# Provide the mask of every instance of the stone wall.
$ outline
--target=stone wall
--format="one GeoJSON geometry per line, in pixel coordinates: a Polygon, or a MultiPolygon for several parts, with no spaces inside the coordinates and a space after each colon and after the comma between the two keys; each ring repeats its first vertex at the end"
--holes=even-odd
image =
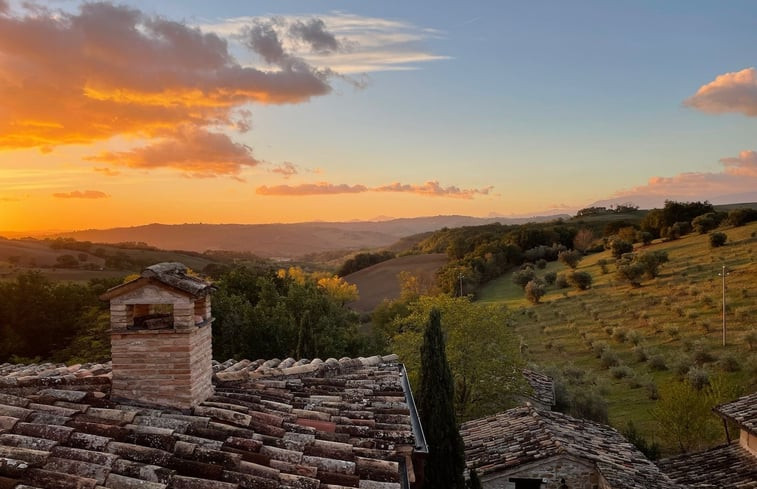
{"type": "Polygon", "coordinates": [[[742,428],[740,431],[740,445],[746,450],[754,456],[757,457],[757,435],[752,434],[742,428]]]}
{"type": "Polygon", "coordinates": [[[486,489],[515,489],[515,483],[508,480],[511,478],[542,479],[541,489],[560,489],[563,478],[568,489],[601,489],[599,474],[592,463],[569,456],[555,456],[541,461],[514,468],[510,470],[492,474],[487,474],[481,477],[482,486],[486,489]]]}
{"type": "Polygon", "coordinates": [[[211,328],[209,324],[200,328],[126,331],[112,331],[111,338],[113,374],[111,395],[113,399],[136,401],[145,404],[170,407],[185,410],[197,405],[213,394],[211,328]]]}

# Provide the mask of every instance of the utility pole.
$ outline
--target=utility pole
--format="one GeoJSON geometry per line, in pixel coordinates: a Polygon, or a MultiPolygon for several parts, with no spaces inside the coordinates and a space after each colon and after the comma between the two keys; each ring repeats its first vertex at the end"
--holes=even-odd
{"type": "Polygon", "coordinates": [[[460,297],[464,296],[463,295],[463,280],[464,276],[461,272],[459,275],[460,293],[460,297]]]}
{"type": "Polygon", "coordinates": [[[722,276],[722,343],[725,348],[726,345],[726,288],[726,277],[730,274],[726,271],[726,267],[724,264],[722,267],[722,272],[717,275],[722,276]]]}

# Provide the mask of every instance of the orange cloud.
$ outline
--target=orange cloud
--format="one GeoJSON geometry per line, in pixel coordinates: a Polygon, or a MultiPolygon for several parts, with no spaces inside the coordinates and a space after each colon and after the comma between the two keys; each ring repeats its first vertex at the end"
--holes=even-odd
{"type": "Polygon", "coordinates": [[[684,105],[709,113],[716,114],[732,112],[754,117],[757,116],[757,70],[753,68],[748,68],[737,72],[726,73],[718,76],[711,82],[699,88],[696,94],[684,101],[684,105]]]}
{"type": "Polygon", "coordinates": [[[290,177],[299,173],[298,169],[296,165],[290,162],[285,162],[281,164],[274,167],[270,172],[281,174],[286,180],[290,177]]]}
{"type": "Polygon", "coordinates": [[[96,172],[101,173],[106,176],[116,176],[121,174],[121,172],[112,169],[107,167],[99,168],[101,167],[95,167],[93,170],[96,172]]]}
{"type": "Polygon", "coordinates": [[[472,199],[476,195],[487,195],[494,188],[491,186],[480,189],[461,189],[454,186],[442,187],[438,181],[428,181],[422,185],[409,185],[396,182],[391,184],[375,188],[374,191],[381,192],[393,192],[410,193],[433,197],[445,197],[467,199],[472,199]]]}
{"type": "Polygon", "coordinates": [[[370,190],[362,185],[333,184],[325,182],[319,182],[311,184],[302,184],[294,186],[286,185],[270,186],[261,186],[256,189],[256,194],[260,195],[275,196],[299,196],[328,195],[354,193],[362,193],[370,190]]]}
{"type": "MultiPolygon", "coordinates": [[[[242,66],[231,54],[225,39],[185,24],[146,14],[134,8],[103,3],[83,3],[77,14],[40,8],[21,14],[10,13],[4,0],[0,0],[0,149],[39,148],[46,151],[59,145],[91,143],[125,135],[159,140],[131,152],[101,155],[95,160],[112,162],[122,157],[126,166],[145,168],[169,166],[196,175],[237,174],[242,166],[256,164],[248,150],[206,130],[211,127],[236,127],[243,131],[249,129],[249,118],[243,107],[248,103],[281,104],[302,102],[331,92],[329,80],[337,74],[327,69],[317,69],[291,54],[269,69],[242,66]],[[197,151],[202,142],[212,144],[194,159],[184,151],[170,159],[167,150],[181,150],[182,136],[166,135],[167,127],[188,126],[203,137],[192,146],[197,151]],[[227,160],[209,155],[211,149],[224,148],[227,160]]],[[[327,34],[315,24],[301,31],[313,44],[327,34]]],[[[250,40],[249,48],[259,53],[261,47],[250,40]]]]}
{"type": "Polygon", "coordinates": [[[665,199],[680,200],[721,200],[726,196],[742,195],[751,200],[757,186],[757,151],[742,151],[738,157],[721,158],[720,161],[725,167],[723,172],[685,172],[670,177],[656,176],[649,179],[647,184],[616,192],[610,200],[615,202],[621,199],[626,202],[633,202],[644,207],[652,207],[659,206],[665,199]]]}
{"type": "Polygon", "coordinates": [[[57,198],[70,199],[74,198],[77,199],[95,199],[106,198],[109,196],[105,193],[100,191],[93,190],[89,190],[81,191],[77,190],[72,192],[64,193],[54,193],[53,196],[57,198]]]}
{"type": "Polygon", "coordinates": [[[749,150],[741,151],[737,157],[731,157],[721,158],[720,162],[725,165],[725,172],[732,175],[738,175],[752,177],[757,177],[757,151],[749,150]]]}
{"type": "Polygon", "coordinates": [[[387,185],[372,188],[362,185],[333,184],[326,182],[321,182],[310,184],[302,184],[294,186],[287,185],[271,186],[261,186],[256,189],[256,193],[260,195],[291,196],[325,195],[372,192],[387,192],[408,193],[432,197],[440,197],[472,199],[477,195],[488,195],[493,187],[487,187],[480,189],[461,189],[455,186],[443,187],[436,181],[429,181],[422,185],[416,185],[402,184],[397,182],[387,185]]]}
{"type": "Polygon", "coordinates": [[[233,142],[226,134],[213,133],[190,126],[183,126],[173,132],[166,133],[163,138],[150,145],[123,152],[107,152],[94,156],[87,157],[88,160],[141,169],[171,168],[185,172],[188,176],[201,178],[222,175],[237,176],[245,166],[254,166],[259,163],[252,155],[251,150],[248,146],[233,142]]]}

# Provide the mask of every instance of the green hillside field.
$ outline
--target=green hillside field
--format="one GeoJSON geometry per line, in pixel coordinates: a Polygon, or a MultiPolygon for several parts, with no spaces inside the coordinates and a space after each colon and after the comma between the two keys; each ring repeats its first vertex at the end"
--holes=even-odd
{"type": "MultiPolygon", "coordinates": [[[[670,385],[687,375],[698,375],[711,379],[720,378],[744,394],[757,389],[757,222],[741,227],[720,228],[728,237],[727,245],[711,249],[708,235],[691,234],[670,242],[657,241],[646,247],[636,248],[635,252],[666,250],[670,261],[662,266],[660,276],[645,281],[637,289],[616,278],[614,260],[609,251],[587,256],[578,264],[578,270],[588,271],[594,279],[590,290],[559,289],[552,285],[540,304],[532,305],[525,300],[523,290],[512,282],[512,273],[484,285],[476,295],[480,302],[504,302],[511,310],[514,329],[522,339],[522,348],[528,361],[545,369],[582,369],[591,376],[608,403],[610,423],[622,430],[630,419],[649,441],[657,440],[656,425],[650,410],[655,406],[654,391],[664,397],[670,385]],[[726,279],[726,346],[722,346],[722,279],[719,275],[724,265],[729,273],[726,279]],[[604,274],[599,263],[603,259],[609,263],[604,274]]],[[[564,265],[553,261],[543,270],[536,270],[539,277],[550,271],[565,271],[564,265]]],[[[725,441],[723,436],[708,443],[725,441]]],[[[670,452],[672,448],[663,446],[664,451],[670,452]]]]}

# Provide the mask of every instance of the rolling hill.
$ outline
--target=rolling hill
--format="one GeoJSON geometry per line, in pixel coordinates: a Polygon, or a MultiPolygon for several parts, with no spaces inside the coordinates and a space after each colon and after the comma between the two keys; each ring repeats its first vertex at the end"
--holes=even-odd
{"type": "Polygon", "coordinates": [[[351,308],[359,312],[370,312],[385,299],[397,299],[400,295],[400,284],[398,278],[400,272],[405,271],[417,276],[424,283],[433,283],[436,271],[448,261],[447,254],[427,254],[425,255],[410,255],[388,260],[358,271],[343,278],[348,282],[357,285],[359,294],[359,300],[349,304],[351,308]]]}
{"type": "Polygon", "coordinates": [[[470,226],[493,223],[514,224],[550,220],[565,216],[522,218],[481,218],[462,216],[434,216],[428,217],[394,219],[385,221],[335,222],[315,222],[284,224],[180,224],[176,225],[154,224],[98,230],[89,230],[61,233],[57,236],[101,243],[140,242],[163,249],[176,249],[202,252],[209,250],[244,251],[268,258],[293,259],[304,255],[337,250],[355,250],[388,247],[404,237],[448,227],[470,226]]]}

